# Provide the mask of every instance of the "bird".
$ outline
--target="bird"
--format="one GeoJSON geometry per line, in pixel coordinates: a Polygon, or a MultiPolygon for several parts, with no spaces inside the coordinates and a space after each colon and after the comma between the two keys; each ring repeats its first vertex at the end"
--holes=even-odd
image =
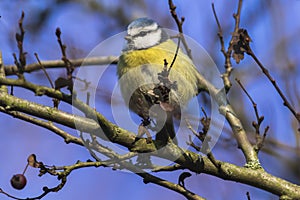
{"type": "MultiPolygon", "coordinates": [[[[190,99],[197,95],[207,87],[201,81],[201,75],[197,70],[191,59],[179,48],[177,55],[167,77],[172,84],[176,87],[170,87],[167,96],[167,104],[161,101],[158,94],[154,91],[159,84],[159,76],[162,72],[167,63],[171,63],[175,56],[178,44],[174,42],[168,34],[166,30],[161,27],[157,22],[149,18],[145,17],[136,19],[129,24],[127,28],[127,33],[124,39],[125,43],[118,61],[117,70],[117,74],[119,81],[121,93],[125,101],[128,102],[129,109],[141,117],[143,120],[145,126],[149,125],[149,118],[154,118],[157,127],[156,132],[156,140],[166,144],[171,138],[176,145],[177,143],[176,134],[174,130],[173,118],[176,112],[180,114],[180,110],[188,103],[190,99]]],[[[151,143],[151,136],[147,135],[151,143]]]]}

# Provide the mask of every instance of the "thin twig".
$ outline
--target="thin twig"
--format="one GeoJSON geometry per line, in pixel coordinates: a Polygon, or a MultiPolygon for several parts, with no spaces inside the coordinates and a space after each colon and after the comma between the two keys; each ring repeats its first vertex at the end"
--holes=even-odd
{"type": "Polygon", "coordinates": [[[123,160],[124,158],[127,159],[132,157],[133,156],[137,155],[136,153],[132,152],[123,156],[123,158],[118,154],[112,150],[109,149],[104,147],[98,143],[94,144],[94,148],[100,147],[100,152],[111,158],[111,161],[118,161],[117,163],[122,167],[142,177],[145,184],[149,183],[153,183],[172,190],[180,194],[184,195],[187,199],[203,200],[203,198],[191,192],[185,188],[177,184],[175,184],[166,180],[164,180],[151,174],[146,172],[140,168],[131,163],[131,162],[123,160]]]}
{"type": "MultiPolygon", "coordinates": [[[[247,54],[251,56],[257,64],[268,79],[274,87],[277,92],[280,96],[283,101],[283,105],[287,107],[294,116],[298,122],[299,125],[300,123],[300,113],[296,111],[285,96],[275,80],[271,75],[269,72],[263,65],[256,56],[250,47],[249,45],[249,48],[247,52],[247,54]]],[[[298,130],[300,133],[300,126],[298,130]]]]}
{"type": "MultiPolygon", "coordinates": [[[[216,160],[210,149],[207,147],[209,147],[209,145],[205,143],[204,136],[206,135],[205,131],[202,133],[197,133],[192,127],[190,123],[189,123],[187,119],[186,121],[188,129],[190,129],[193,134],[202,142],[202,149],[204,145],[205,147],[206,145],[207,149],[205,151],[209,160],[213,163],[215,167],[220,168],[220,162],[216,160]]],[[[201,150],[201,148],[195,144],[192,140],[191,136],[189,134],[189,141],[187,142],[186,143],[192,147],[197,151],[200,152],[201,150]]],[[[205,126],[204,120],[208,120],[207,115],[204,109],[202,107],[202,112],[204,113],[205,117],[203,121],[202,120],[202,125],[205,126]]],[[[203,130],[206,130],[206,127],[203,127],[203,130]]]]}
{"type": "Polygon", "coordinates": [[[224,57],[227,57],[227,52],[225,50],[225,46],[223,34],[222,28],[216,13],[214,3],[212,3],[212,8],[213,12],[218,28],[218,35],[220,40],[221,48],[221,52],[223,53],[224,57]]]}
{"type": "MultiPolygon", "coordinates": [[[[47,78],[52,88],[54,89],[55,87],[50,77],[45,68],[42,64],[39,58],[37,53],[34,53],[35,56],[37,60],[40,65],[40,66],[47,78]]],[[[58,108],[59,102],[61,102],[57,99],[53,98],[52,100],[54,105],[54,108],[58,108]]]]}
{"type": "MultiPolygon", "coordinates": [[[[0,78],[6,78],[5,70],[4,67],[3,62],[2,53],[0,50],[0,78]]],[[[7,87],[6,85],[0,85],[0,92],[6,93],[8,92],[7,87]]]]}
{"type": "Polygon", "coordinates": [[[242,84],[240,80],[237,78],[235,79],[244,92],[247,96],[251,102],[254,109],[257,121],[258,122],[260,121],[260,117],[258,113],[257,105],[252,98],[245,88],[242,84]]]}
{"type": "MultiPolygon", "coordinates": [[[[64,61],[67,73],[67,79],[71,81],[72,81],[72,75],[74,71],[75,68],[71,61],[67,58],[66,52],[66,48],[67,48],[65,44],[63,44],[61,37],[61,32],[60,28],[57,28],[55,33],[57,37],[57,41],[58,41],[62,54],[62,60],[64,61]]],[[[68,88],[72,94],[73,88],[73,84],[70,84],[68,88]]]]}
{"type": "Polygon", "coordinates": [[[86,104],[89,105],[90,105],[90,92],[87,92],[86,100],[86,104]]]}
{"type": "Polygon", "coordinates": [[[183,18],[182,16],[180,21],[176,12],[176,7],[173,2],[174,1],[170,0],[168,1],[170,12],[175,21],[178,28],[180,39],[181,37],[182,42],[187,53],[187,54],[192,61],[193,57],[192,59],[191,49],[188,46],[188,45],[183,33],[183,28],[182,26],[185,19],[184,16],[183,18]]]}
{"type": "MultiPolygon", "coordinates": [[[[222,28],[216,13],[214,3],[212,3],[212,8],[213,12],[218,28],[218,36],[220,40],[221,47],[221,51],[225,59],[225,65],[224,63],[225,71],[221,77],[222,77],[224,84],[226,92],[228,92],[232,85],[232,84],[229,77],[230,77],[232,70],[231,55],[232,51],[229,44],[228,50],[226,52],[225,47],[224,40],[222,28]]],[[[233,39],[234,38],[230,39],[233,40],[233,39]]]]}
{"type": "Polygon", "coordinates": [[[34,53],[35,56],[37,60],[40,65],[40,66],[47,78],[52,88],[55,88],[53,83],[49,75],[45,69],[39,58],[37,53],[34,53]]]}
{"type": "Polygon", "coordinates": [[[235,25],[234,32],[238,32],[240,23],[240,19],[242,6],[243,0],[239,0],[237,13],[233,15],[235,19],[235,25]]]}
{"type": "Polygon", "coordinates": [[[178,37],[178,41],[176,50],[171,64],[170,65],[168,71],[169,74],[170,72],[170,71],[172,68],[176,60],[180,46],[181,37],[178,37]]]}
{"type": "Polygon", "coordinates": [[[14,96],[14,86],[11,86],[10,89],[10,95],[14,96]]]}
{"type": "Polygon", "coordinates": [[[19,79],[24,79],[24,74],[23,76],[24,69],[26,65],[26,52],[24,52],[24,50],[23,45],[25,32],[23,26],[23,22],[25,15],[23,10],[20,18],[18,22],[19,27],[20,31],[20,33],[16,33],[16,37],[17,45],[19,52],[19,56],[18,60],[17,57],[15,53],[13,53],[14,61],[15,65],[17,66],[18,72],[17,74],[19,79]]]}
{"type": "Polygon", "coordinates": [[[189,135],[189,141],[186,142],[186,144],[192,147],[198,152],[202,151],[201,150],[201,147],[195,144],[192,140],[191,135],[189,135]]]}
{"type": "Polygon", "coordinates": [[[263,147],[267,133],[269,129],[269,126],[267,126],[266,128],[265,126],[264,132],[262,138],[261,136],[257,137],[257,140],[256,147],[255,147],[257,152],[260,151],[261,148],[263,147]]]}
{"type": "Polygon", "coordinates": [[[86,80],[87,79],[82,79],[77,76],[73,76],[71,77],[75,80],[77,80],[83,83],[84,85],[84,87],[80,90],[84,91],[88,90],[88,89],[90,86],[91,82],[86,80]]]}
{"type": "Polygon", "coordinates": [[[219,169],[220,169],[221,165],[221,164],[222,163],[215,159],[215,158],[211,151],[208,153],[207,152],[207,156],[209,159],[214,165],[216,167],[219,169]]]}
{"type": "Polygon", "coordinates": [[[237,79],[235,79],[244,92],[247,96],[251,102],[255,113],[256,119],[257,120],[256,122],[254,121],[253,120],[252,125],[255,129],[256,133],[256,144],[254,148],[258,153],[263,146],[268,129],[269,131],[269,126],[266,127],[262,136],[260,134],[260,128],[262,121],[263,123],[264,117],[265,116],[260,116],[258,112],[257,105],[253,99],[247,91],[239,79],[235,78],[237,79]]]}
{"type": "Polygon", "coordinates": [[[188,120],[189,119],[185,119],[186,124],[188,129],[195,135],[199,134],[196,132],[198,131],[195,131],[188,120]]]}
{"type": "Polygon", "coordinates": [[[25,31],[23,27],[23,21],[25,16],[24,11],[22,11],[21,18],[19,20],[19,24],[20,34],[16,34],[17,42],[18,42],[19,54],[19,60],[22,68],[23,66],[23,69],[26,64],[25,54],[23,50],[23,43],[24,39],[25,31]]]}
{"type": "Polygon", "coordinates": [[[246,192],[247,200],[251,200],[250,193],[248,192],[246,192]]]}

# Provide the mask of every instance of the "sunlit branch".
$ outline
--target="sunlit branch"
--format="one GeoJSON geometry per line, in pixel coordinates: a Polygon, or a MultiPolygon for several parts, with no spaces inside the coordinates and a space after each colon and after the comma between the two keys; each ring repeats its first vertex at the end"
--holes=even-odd
{"type": "Polygon", "coordinates": [[[44,119],[52,121],[74,129],[77,129],[84,132],[94,132],[99,129],[99,125],[93,120],[86,118],[74,115],[46,106],[42,105],[22,99],[6,94],[0,93],[0,104],[5,110],[10,111],[19,111],[31,115],[44,119]]]}

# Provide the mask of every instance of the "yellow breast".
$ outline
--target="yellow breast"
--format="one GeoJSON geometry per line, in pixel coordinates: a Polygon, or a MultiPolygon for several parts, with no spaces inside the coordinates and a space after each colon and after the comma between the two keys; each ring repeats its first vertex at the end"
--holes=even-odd
{"type": "MultiPolygon", "coordinates": [[[[170,39],[160,44],[150,48],[142,50],[134,50],[125,52],[120,56],[118,66],[117,72],[119,79],[123,77],[120,86],[123,96],[134,89],[140,88],[142,83],[149,82],[158,82],[157,78],[157,74],[163,70],[164,64],[164,59],[166,59],[169,64],[172,62],[177,46],[173,41],[170,39]]],[[[181,104],[185,104],[194,96],[198,94],[196,73],[198,72],[190,59],[180,50],[179,51],[176,60],[171,70],[169,78],[172,81],[176,81],[178,87],[177,91],[174,91],[178,97],[181,104]]]]}

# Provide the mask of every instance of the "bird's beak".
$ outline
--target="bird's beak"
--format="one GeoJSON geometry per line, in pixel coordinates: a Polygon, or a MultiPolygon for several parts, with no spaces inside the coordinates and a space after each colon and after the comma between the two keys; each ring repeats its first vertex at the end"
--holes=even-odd
{"type": "Polygon", "coordinates": [[[132,39],[130,35],[126,35],[124,38],[125,40],[129,41],[133,40],[132,39]]]}

